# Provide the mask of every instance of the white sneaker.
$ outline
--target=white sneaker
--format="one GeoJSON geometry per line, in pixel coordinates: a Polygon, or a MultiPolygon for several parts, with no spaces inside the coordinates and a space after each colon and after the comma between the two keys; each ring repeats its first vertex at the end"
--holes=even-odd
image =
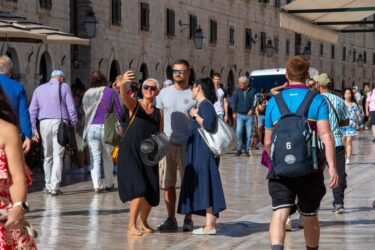
{"type": "Polygon", "coordinates": [[[197,235],[216,235],[217,231],[216,232],[216,228],[213,228],[208,230],[204,230],[203,227],[201,228],[199,228],[192,231],[192,234],[197,235]]]}
{"type": "Polygon", "coordinates": [[[292,231],[292,223],[291,218],[289,215],[285,225],[285,231],[292,231]]]}
{"type": "Polygon", "coordinates": [[[348,157],[345,162],[346,165],[350,165],[350,159],[348,157]]]}

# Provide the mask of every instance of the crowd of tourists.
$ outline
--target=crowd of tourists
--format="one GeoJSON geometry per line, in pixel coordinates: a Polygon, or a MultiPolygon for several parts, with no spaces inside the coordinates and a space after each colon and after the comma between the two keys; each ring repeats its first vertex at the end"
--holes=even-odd
{"type": "Polygon", "coordinates": [[[21,231],[25,233],[15,234],[0,233],[0,244],[21,245],[35,249],[32,232],[23,228],[30,228],[23,218],[29,206],[26,201],[27,187],[31,180],[24,158],[36,142],[41,143],[43,151],[44,193],[55,197],[63,194],[61,187],[65,150],[75,151],[75,163],[81,167],[88,164],[94,193],[98,194],[114,190],[115,186],[113,175],[114,166],[117,165],[117,181],[119,196],[122,202],[130,202],[129,236],[139,237],[156,230],[147,221],[152,208],[159,205],[161,189],[167,212],[167,218],[156,229],[160,231],[178,230],[176,213],[184,215],[182,231],[190,231],[196,235],[215,235],[217,231],[217,219],[226,206],[219,168],[223,147],[231,146],[236,156],[251,157],[252,148],[263,149],[262,162],[269,170],[267,177],[273,212],[269,230],[272,250],[283,249],[286,228],[290,227],[290,216],[298,210],[303,224],[307,249],[319,249],[319,223],[317,214],[326,189],[323,176],[324,168],[328,167],[329,185],[333,193],[333,213],[344,213],[344,195],[347,184],[346,166],[351,163],[352,149],[352,139],[360,131],[371,127],[375,144],[375,88],[366,82],[360,92],[357,85],[343,90],[342,97],[330,92],[330,78],[324,73],[310,77],[308,60],[300,56],[290,57],[286,63],[286,84],[270,90],[253,88],[245,75],[238,78],[238,89],[224,89],[219,73],[189,83],[190,65],[185,59],[177,60],[172,67],[173,79],[160,84],[158,80],[150,77],[141,83],[137,82],[137,74],[130,69],[118,76],[114,83],[110,83],[99,69],[91,73],[88,90],[78,79],[71,87],[65,81],[64,71],[54,70],[49,81],[34,90],[29,106],[23,85],[11,79],[13,62],[6,56],[1,56],[0,64],[0,173],[1,198],[8,200],[6,204],[2,202],[0,208],[10,212],[0,215],[7,223],[0,225],[0,232],[21,231]],[[205,226],[194,228],[193,215],[206,216],[205,226]],[[219,139],[222,130],[233,136],[226,146],[219,139]],[[178,200],[175,186],[181,186],[178,200]]]}

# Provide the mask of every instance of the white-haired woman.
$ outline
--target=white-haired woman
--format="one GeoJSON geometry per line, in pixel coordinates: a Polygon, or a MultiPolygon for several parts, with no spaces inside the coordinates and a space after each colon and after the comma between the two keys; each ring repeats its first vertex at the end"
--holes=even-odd
{"type": "Polygon", "coordinates": [[[128,228],[128,234],[132,236],[141,236],[145,233],[151,233],[155,231],[148,225],[147,220],[149,214],[152,206],[157,206],[160,200],[159,187],[158,165],[152,166],[147,166],[142,163],[140,152],[140,145],[142,141],[151,137],[151,135],[163,130],[163,120],[161,112],[153,105],[154,99],[159,91],[159,84],[157,80],[153,79],[148,79],[143,82],[142,89],[143,99],[138,101],[128,95],[127,83],[134,81],[135,75],[133,71],[127,71],[123,76],[120,89],[120,95],[131,115],[135,114],[133,122],[128,126],[132,119],[128,119],[127,125],[127,132],[123,140],[120,145],[119,153],[118,176],[118,186],[120,198],[123,202],[131,201],[130,208],[130,218],[128,228]],[[140,228],[137,227],[137,221],[138,215],[140,218],[140,228]]]}

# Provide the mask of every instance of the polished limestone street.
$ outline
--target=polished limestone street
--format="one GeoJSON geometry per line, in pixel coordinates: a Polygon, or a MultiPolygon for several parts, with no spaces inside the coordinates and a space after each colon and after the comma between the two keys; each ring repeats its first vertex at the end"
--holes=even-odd
{"type": "MultiPolygon", "coordinates": [[[[43,184],[43,177],[37,169],[34,174],[35,182],[31,188],[28,200],[31,206],[31,210],[27,217],[39,234],[37,241],[39,249],[126,249],[137,250],[150,249],[154,250],[163,249],[270,249],[270,242],[268,236],[268,229],[271,213],[271,208],[265,176],[267,172],[266,168],[260,165],[261,150],[256,150],[250,159],[227,154],[221,161],[220,170],[226,198],[227,208],[220,216],[218,223],[218,236],[194,236],[188,232],[182,232],[183,215],[176,215],[180,227],[178,232],[148,234],[141,237],[127,237],[127,227],[129,216],[129,203],[123,204],[119,199],[117,191],[99,194],[94,193],[89,175],[80,174],[70,170],[67,162],[64,174],[65,178],[62,189],[65,195],[52,197],[42,192],[43,184]]],[[[355,249],[366,250],[374,249],[375,243],[375,209],[371,206],[375,196],[375,144],[371,142],[369,130],[361,133],[353,141],[353,156],[348,171],[348,186],[346,193],[345,213],[341,215],[332,214],[332,193],[327,187],[327,193],[321,205],[320,217],[321,233],[320,249],[346,249],[351,250],[355,249]]],[[[298,229],[298,215],[293,215],[294,230],[286,235],[285,249],[305,249],[302,229],[298,229]]],[[[166,208],[162,199],[160,205],[151,211],[149,223],[154,228],[166,218],[166,208]]],[[[204,217],[193,216],[195,227],[204,225],[204,217]]]]}

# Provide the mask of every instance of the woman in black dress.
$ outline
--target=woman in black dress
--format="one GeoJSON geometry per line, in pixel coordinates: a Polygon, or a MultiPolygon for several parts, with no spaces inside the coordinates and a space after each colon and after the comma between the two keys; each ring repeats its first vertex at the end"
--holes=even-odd
{"type": "Polygon", "coordinates": [[[155,134],[163,129],[163,119],[160,110],[154,107],[153,101],[159,90],[159,85],[156,79],[147,79],[142,86],[143,99],[138,102],[127,94],[127,83],[134,81],[135,74],[131,71],[127,71],[123,76],[120,92],[122,100],[131,113],[136,112],[135,118],[133,122],[130,126],[123,140],[120,145],[118,171],[118,186],[120,198],[123,202],[131,201],[130,208],[130,219],[128,227],[128,234],[134,236],[141,236],[145,233],[151,233],[155,231],[148,225],[147,220],[149,214],[152,206],[157,206],[160,200],[159,187],[158,165],[150,167],[143,164],[141,159],[140,146],[142,141],[151,137],[151,135],[155,134]],[[137,220],[139,214],[140,220],[140,230],[137,226],[137,220]]]}

